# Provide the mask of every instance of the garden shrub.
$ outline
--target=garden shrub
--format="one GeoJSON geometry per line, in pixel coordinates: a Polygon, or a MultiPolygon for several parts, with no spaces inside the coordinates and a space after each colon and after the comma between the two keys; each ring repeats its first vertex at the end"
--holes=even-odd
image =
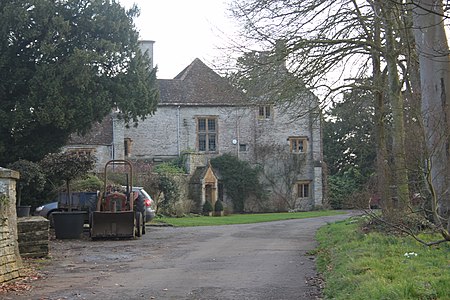
{"type": "Polygon", "coordinates": [[[213,208],[210,202],[209,201],[205,201],[205,203],[203,205],[203,212],[205,213],[209,213],[213,211],[213,208]]]}
{"type": "Polygon", "coordinates": [[[217,200],[214,207],[214,211],[216,212],[220,212],[224,210],[222,202],[223,201],[217,200]]]}

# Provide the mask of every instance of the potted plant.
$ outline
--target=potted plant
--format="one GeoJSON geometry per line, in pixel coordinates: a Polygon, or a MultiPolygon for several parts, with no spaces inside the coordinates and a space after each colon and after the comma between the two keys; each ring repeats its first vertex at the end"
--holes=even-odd
{"type": "Polygon", "coordinates": [[[31,205],[22,205],[22,196],[26,195],[27,199],[30,200],[32,196],[32,194],[40,192],[44,189],[45,183],[45,176],[39,164],[26,160],[21,159],[13,163],[8,165],[8,168],[17,171],[21,174],[17,184],[16,195],[16,209],[18,217],[26,217],[30,215],[30,211],[31,205]]]}
{"type": "Polygon", "coordinates": [[[70,183],[73,180],[87,175],[88,171],[92,170],[95,164],[95,157],[88,155],[80,155],[76,153],[68,152],[63,153],[52,153],[45,156],[41,162],[41,165],[48,178],[60,179],[64,181],[65,185],[66,196],[68,200],[68,207],[66,211],[57,212],[53,213],[53,218],[56,238],[61,239],[67,239],[80,238],[83,232],[85,216],[86,212],[82,211],[73,211],[72,208],[73,203],[72,202],[70,183]]]}
{"type": "Polygon", "coordinates": [[[212,216],[212,214],[213,208],[211,204],[207,199],[203,205],[203,214],[208,216],[212,216]]]}
{"type": "Polygon", "coordinates": [[[215,216],[223,216],[223,210],[224,210],[222,202],[223,201],[217,200],[214,207],[215,216]]]}

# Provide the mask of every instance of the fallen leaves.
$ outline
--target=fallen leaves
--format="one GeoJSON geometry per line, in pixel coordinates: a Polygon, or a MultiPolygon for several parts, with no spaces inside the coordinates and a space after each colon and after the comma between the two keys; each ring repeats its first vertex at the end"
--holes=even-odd
{"type": "Polygon", "coordinates": [[[4,283],[0,283],[0,294],[13,293],[17,294],[23,292],[30,291],[32,288],[31,282],[38,280],[44,277],[44,275],[36,270],[32,267],[27,267],[20,270],[21,277],[17,279],[4,283]]]}

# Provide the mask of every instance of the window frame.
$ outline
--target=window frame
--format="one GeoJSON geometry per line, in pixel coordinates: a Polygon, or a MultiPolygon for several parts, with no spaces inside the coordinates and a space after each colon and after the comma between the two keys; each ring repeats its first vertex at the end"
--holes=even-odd
{"type": "Polygon", "coordinates": [[[307,181],[303,180],[304,181],[298,181],[295,186],[296,188],[296,194],[297,198],[305,199],[311,197],[311,181],[307,181]]]}
{"type": "Polygon", "coordinates": [[[246,143],[239,143],[239,152],[248,152],[248,144],[246,143]]]}
{"type": "Polygon", "coordinates": [[[78,156],[82,155],[86,155],[89,157],[95,156],[96,150],[95,148],[70,148],[65,151],[68,152],[72,154],[76,154],[78,156]]]}
{"type": "Polygon", "coordinates": [[[133,140],[130,138],[124,138],[124,155],[125,157],[129,157],[131,154],[133,140]]]}
{"type": "Polygon", "coordinates": [[[195,118],[196,124],[196,148],[198,152],[209,153],[214,153],[218,152],[218,116],[198,116],[195,118]],[[204,120],[204,124],[200,125],[201,120],[204,120]],[[211,130],[210,127],[214,127],[211,130]],[[200,131],[200,126],[202,128],[200,131]]]}
{"type": "Polygon", "coordinates": [[[289,142],[289,149],[290,153],[296,154],[307,153],[308,147],[308,137],[304,136],[291,136],[287,139],[289,142]]]}
{"type": "Polygon", "coordinates": [[[269,120],[273,119],[273,105],[269,104],[265,104],[263,105],[259,105],[258,108],[258,119],[261,120],[269,120]]]}

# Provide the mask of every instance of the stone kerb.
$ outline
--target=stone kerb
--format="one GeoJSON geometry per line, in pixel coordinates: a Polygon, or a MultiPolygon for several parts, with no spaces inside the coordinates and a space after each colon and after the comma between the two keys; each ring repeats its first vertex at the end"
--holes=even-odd
{"type": "Polygon", "coordinates": [[[19,178],[19,173],[16,171],[7,169],[0,167],[0,283],[8,281],[19,277],[22,266],[22,261],[19,253],[18,242],[16,206],[16,182],[19,178]]]}

